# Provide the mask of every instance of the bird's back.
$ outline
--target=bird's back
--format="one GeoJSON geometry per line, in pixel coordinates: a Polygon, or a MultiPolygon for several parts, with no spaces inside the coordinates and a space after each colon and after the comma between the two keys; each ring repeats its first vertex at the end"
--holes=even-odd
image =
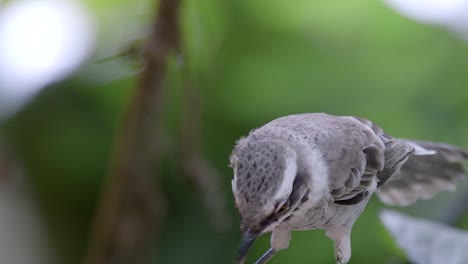
{"type": "MultiPolygon", "coordinates": [[[[358,174],[364,173],[366,165],[366,157],[363,151],[367,146],[374,145],[383,152],[385,147],[382,139],[383,131],[369,121],[359,118],[348,116],[337,116],[320,113],[309,113],[288,116],[276,119],[256,130],[252,132],[249,136],[255,140],[269,138],[286,140],[300,152],[307,148],[318,149],[327,165],[330,190],[342,195],[348,196],[354,193],[346,193],[348,188],[343,188],[349,179],[349,174],[353,171],[358,174]]],[[[354,188],[358,186],[359,179],[356,179],[354,183],[349,183],[347,187],[354,188]]]]}

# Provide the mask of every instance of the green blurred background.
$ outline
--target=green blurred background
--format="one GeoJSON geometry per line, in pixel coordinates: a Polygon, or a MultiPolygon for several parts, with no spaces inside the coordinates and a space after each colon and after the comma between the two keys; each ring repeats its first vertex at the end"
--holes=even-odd
{"type": "MultiPolygon", "coordinates": [[[[167,213],[155,252],[155,263],[231,263],[235,256],[240,237],[237,212],[233,206],[230,183],[232,173],[228,165],[228,158],[236,139],[272,119],[289,114],[305,112],[324,112],[340,115],[358,115],[372,120],[381,126],[391,135],[445,142],[468,147],[468,44],[443,27],[421,24],[401,15],[378,0],[339,1],[274,0],[250,1],[184,0],[181,12],[183,34],[184,58],[191,80],[201,99],[202,129],[202,151],[219,171],[221,186],[227,202],[226,209],[231,220],[229,228],[221,233],[211,225],[200,195],[181,173],[180,163],[176,158],[183,91],[180,68],[171,65],[164,106],[165,134],[168,151],[164,151],[163,186],[167,213]]],[[[139,36],[152,17],[152,1],[108,0],[90,0],[83,2],[95,19],[98,30],[96,49],[92,58],[64,80],[48,86],[17,113],[0,124],[0,138],[15,154],[22,165],[31,189],[33,203],[38,207],[56,263],[79,263],[85,253],[94,212],[102,183],[108,173],[115,137],[137,77],[133,61],[120,58],[104,62],[96,61],[118,53],[139,36]]],[[[350,263],[401,263],[404,257],[378,219],[379,203],[375,197],[354,227],[352,239],[353,255],[350,263]]],[[[290,248],[277,255],[270,263],[334,263],[333,244],[321,230],[294,232],[290,248]]],[[[450,194],[446,200],[427,202],[405,210],[414,215],[434,218],[450,199],[450,194]]],[[[264,236],[254,246],[248,258],[251,263],[269,247],[269,236],[264,236]]],[[[460,226],[468,227],[466,215],[460,226]]]]}

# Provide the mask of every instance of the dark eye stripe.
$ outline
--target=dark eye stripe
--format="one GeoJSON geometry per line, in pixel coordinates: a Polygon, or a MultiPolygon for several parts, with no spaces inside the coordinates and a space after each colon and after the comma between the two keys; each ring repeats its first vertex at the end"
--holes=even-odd
{"type": "Polygon", "coordinates": [[[276,206],[276,211],[274,212],[261,222],[260,225],[263,227],[261,228],[265,228],[269,225],[277,220],[282,216],[283,216],[285,212],[289,209],[290,202],[288,199],[282,206],[281,208],[277,208],[278,205],[280,204],[278,202],[276,206]],[[282,210],[283,206],[287,206],[284,209],[283,208],[282,210]]]}
{"type": "Polygon", "coordinates": [[[263,229],[265,228],[277,219],[277,216],[275,219],[275,214],[272,214],[269,216],[260,223],[260,225],[262,228],[263,229]]]}

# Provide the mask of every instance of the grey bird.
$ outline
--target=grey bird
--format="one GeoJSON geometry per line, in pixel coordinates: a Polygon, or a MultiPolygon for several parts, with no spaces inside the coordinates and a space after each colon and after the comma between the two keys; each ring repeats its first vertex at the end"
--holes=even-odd
{"type": "Polygon", "coordinates": [[[238,256],[237,263],[243,263],[248,250],[258,236],[272,231],[270,249],[255,263],[262,264],[269,260],[279,251],[288,248],[292,230],[325,229],[326,235],[334,241],[336,264],[347,264],[351,257],[350,233],[353,225],[364,209],[371,196],[375,191],[384,204],[406,206],[420,199],[429,199],[442,190],[454,190],[457,182],[466,176],[462,162],[468,160],[468,151],[446,144],[394,138],[388,135],[378,126],[366,119],[348,116],[337,116],[320,113],[308,113],[281,117],[257,129],[250,132],[248,136],[238,141],[231,155],[230,162],[234,172],[232,187],[236,205],[241,216],[241,229],[243,234],[238,256]]]}

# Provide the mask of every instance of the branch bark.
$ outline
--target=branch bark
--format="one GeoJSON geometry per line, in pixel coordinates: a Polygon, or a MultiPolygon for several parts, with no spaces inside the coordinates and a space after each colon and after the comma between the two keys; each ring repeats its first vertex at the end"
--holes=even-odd
{"type": "Polygon", "coordinates": [[[164,93],[164,86],[167,69],[167,60],[173,51],[177,51],[179,47],[179,31],[178,20],[179,0],[161,0],[152,27],[152,31],[145,43],[144,51],[145,66],[140,76],[129,104],[116,145],[114,160],[111,166],[111,174],[103,188],[100,202],[92,232],[89,250],[85,262],[89,264],[122,263],[147,263],[149,259],[149,246],[152,239],[156,237],[157,227],[162,223],[163,207],[163,194],[153,178],[158,178],[159,155],[161,126],[161,110],[164,93]]]}

